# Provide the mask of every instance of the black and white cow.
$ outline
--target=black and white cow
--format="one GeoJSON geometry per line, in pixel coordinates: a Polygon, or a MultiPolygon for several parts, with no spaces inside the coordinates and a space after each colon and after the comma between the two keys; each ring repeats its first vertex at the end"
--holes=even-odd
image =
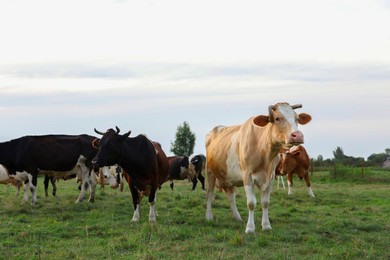
{"type": "Polygon", "coordinates": [[[168,157],[169,167],[169,179],[171,183],[170,184],[171,189],[173,190],[174,184],[173,180],[182,180],[187,179],[192,182],[195,180],[196,182],[196,174],[194,165],[192,165],[189,161],[189,160],[188,156],[170,156],[168,157]]]}
{"type": "Polygon", "coordinates": [[[196,187],[197,183],[197,179],[201,182],[203,191],[205,188],[205,179],[202,174],[202,170],[203,172],[205,168],[206,159],[207,158],[203,155],[200,154],[193,157],[192,157],[191,161],[190,161],[192,165],[194,165],[196,173],[196,178],[194,178],[193,182],[193,186],[192,190],[194,190],[196,187]]]}
{"type": "MultiPolygon", "coordinates": [[[[25,171],[32,174],[32,183],[36,188],[37,182],[37,176],[40,171],[49,171],[64,172],[72,170],[78,163],[82,169],[83,180],[82,189],[76,202],[80,202],[84,199],[86,190],[90,187],[90,194],[89,201],[93,203],[95,194],[96,184],[93,179],[89,179],[92,168],[91,161],[97,153],[97,149],[93,148],[91,144],[96,137],[85,135],[44,135],[40,136],[26,136],[5,142],[0,143],[0,164],[7,168],[9,174],[14,175],[18,171],[20,172],[25,171]]],[[[33,205],[37,201],[35,188],[32,197],[33,205]]]]}

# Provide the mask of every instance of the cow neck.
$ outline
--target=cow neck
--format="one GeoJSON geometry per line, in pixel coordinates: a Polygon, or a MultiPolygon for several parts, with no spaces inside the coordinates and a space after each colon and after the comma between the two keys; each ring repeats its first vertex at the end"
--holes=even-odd
{"type": "Polygon", "coordinates": [[[266,153],[268,154],[270,159],[272,159],[277,156],[282,146],[279,142],[274,142],[273,133],[273,129],[274,125],[270,123],[264,127],[260,128],[261,127],[252,126],[254,130],[253,130],[256,135],[256,136],[260,136],[257,140],[257,146],[261,151],[265,150],[267,151],[271,151],[270,153],[268,152],[266,153]]]}
{"type": "Polygon", "coordinates": [[[142,135],[138,135],[137,137],[130,137],[125,140],[123,144],[122,149],[121,155],[119,161],[119,165],[124,168],[127,167],[137,167],[142,159],[142,155],[143,157],[145,150],[144,152],[145,147],[143,146],[144,140],[142,135]]]}

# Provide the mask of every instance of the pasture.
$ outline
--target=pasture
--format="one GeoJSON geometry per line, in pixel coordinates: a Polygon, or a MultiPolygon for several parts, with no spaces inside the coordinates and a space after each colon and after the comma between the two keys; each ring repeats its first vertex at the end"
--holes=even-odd
{"type": "Polygon", "coordinates": [[[287,196],[287,190],[278,189],[274,180],[269,213],[272,227],[271,231],[261,231],[261,207],[257,204],[255,216],[256,232],[248,235],[244,234],[247,217],[246,199],[243,188],[238,188],[237,205],[244,222],[233,222],[230,209],[224,194],[216,192],[216,198],[213,209],[214,221],[208,223],[205,219],[205,193],[198,184],[196,191],[190,191],[192,184],[185,181],[175,181],[175,191],[170,191],[169,182],[165,183],[157,194],[157,223],[148,223],[149,206],[145,198],[142,203],[140,223],[130,223],[133,212],[130,193],[127,184],[124,191],[97,188],[95,203],[84,202],[75,204],[78,194],[77,185],[74,180],[62,181],[58,184],[57,197],[44,198],[43,178],[38,178],[38,203],[34,206],[29,203],[21,204],[23,194],[15,197],[15,187],[0,185],[1,204],[0,209],[0,259],[389,259],[390,209],[390,171],[369,170],[364,177],[335,178],[327,172],[315,172],[311,179],[315,198],[309,198],[304,182],[294,177],[294,196],[287,196]]]}

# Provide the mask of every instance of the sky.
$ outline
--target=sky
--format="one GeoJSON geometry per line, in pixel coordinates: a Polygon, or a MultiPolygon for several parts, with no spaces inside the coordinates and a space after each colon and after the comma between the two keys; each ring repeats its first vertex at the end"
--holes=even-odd
{"type": "Polygon", "coordinates": [[[160,144],[168,155],[178,126],[186,120],[197,137],[194,154],[205,153],[205,136],[214,126],[241,124],[253,115],[267,114],[267,107],[278,102],[303,105],[297,112],[310,113],[313,119],[309,124],[299,127],[305,136],[305,146],[311,158],[333,158],[333,151],[340,146],[346,155],[366,158],[374,153],[383,153],[390,144],[390,0],[275,0],[271,1],[253,0],[187,0],[115,0],[1,0],[0,5],[0,114],[2,118],[0,143],[26,135],[61,134],[94,134],[94,127],[101,131],[118,126],[123,133],[132,130],[131,137],[143,133],[160,144]]]}

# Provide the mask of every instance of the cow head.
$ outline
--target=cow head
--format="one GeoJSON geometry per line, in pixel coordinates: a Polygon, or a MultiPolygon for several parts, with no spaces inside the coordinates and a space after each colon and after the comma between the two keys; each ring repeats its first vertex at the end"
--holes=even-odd
{"type": "Polygon", "coordinates": [[[109,129],[104,133],[94,129],[96,133],[102,135],[102,138],[96,142],[96,138],[92,144],[94,147],[98,147],[98,151],[95,157],[92,162],[95,167],[99,167],[110,166],[118,163],[121,157],[122,153],[123,142],[127,139],[131,132],[131,131],[123,135],[119,135],[120,129],[116,126],[116,131],[113,129],[109,129]]]}
{"type": "Polygon", "coordinates": [[[294,109],[303,107],[300,104],[291,106],[290,104],[286,103],[278,103],[274,105],[270,105],[268,109],[270,115],[266,116],[262,115],[258,116],[253,119],[253,124],[259,127],[264,127],[270,124],[272,142],[281,144],[283,146],[289,146],[301,144],[304,142],[304,137],[301,131],[298,130],[298,124],[304,125],[311,121],[311,115],[304,113],[297,114],[294,109]]]}

